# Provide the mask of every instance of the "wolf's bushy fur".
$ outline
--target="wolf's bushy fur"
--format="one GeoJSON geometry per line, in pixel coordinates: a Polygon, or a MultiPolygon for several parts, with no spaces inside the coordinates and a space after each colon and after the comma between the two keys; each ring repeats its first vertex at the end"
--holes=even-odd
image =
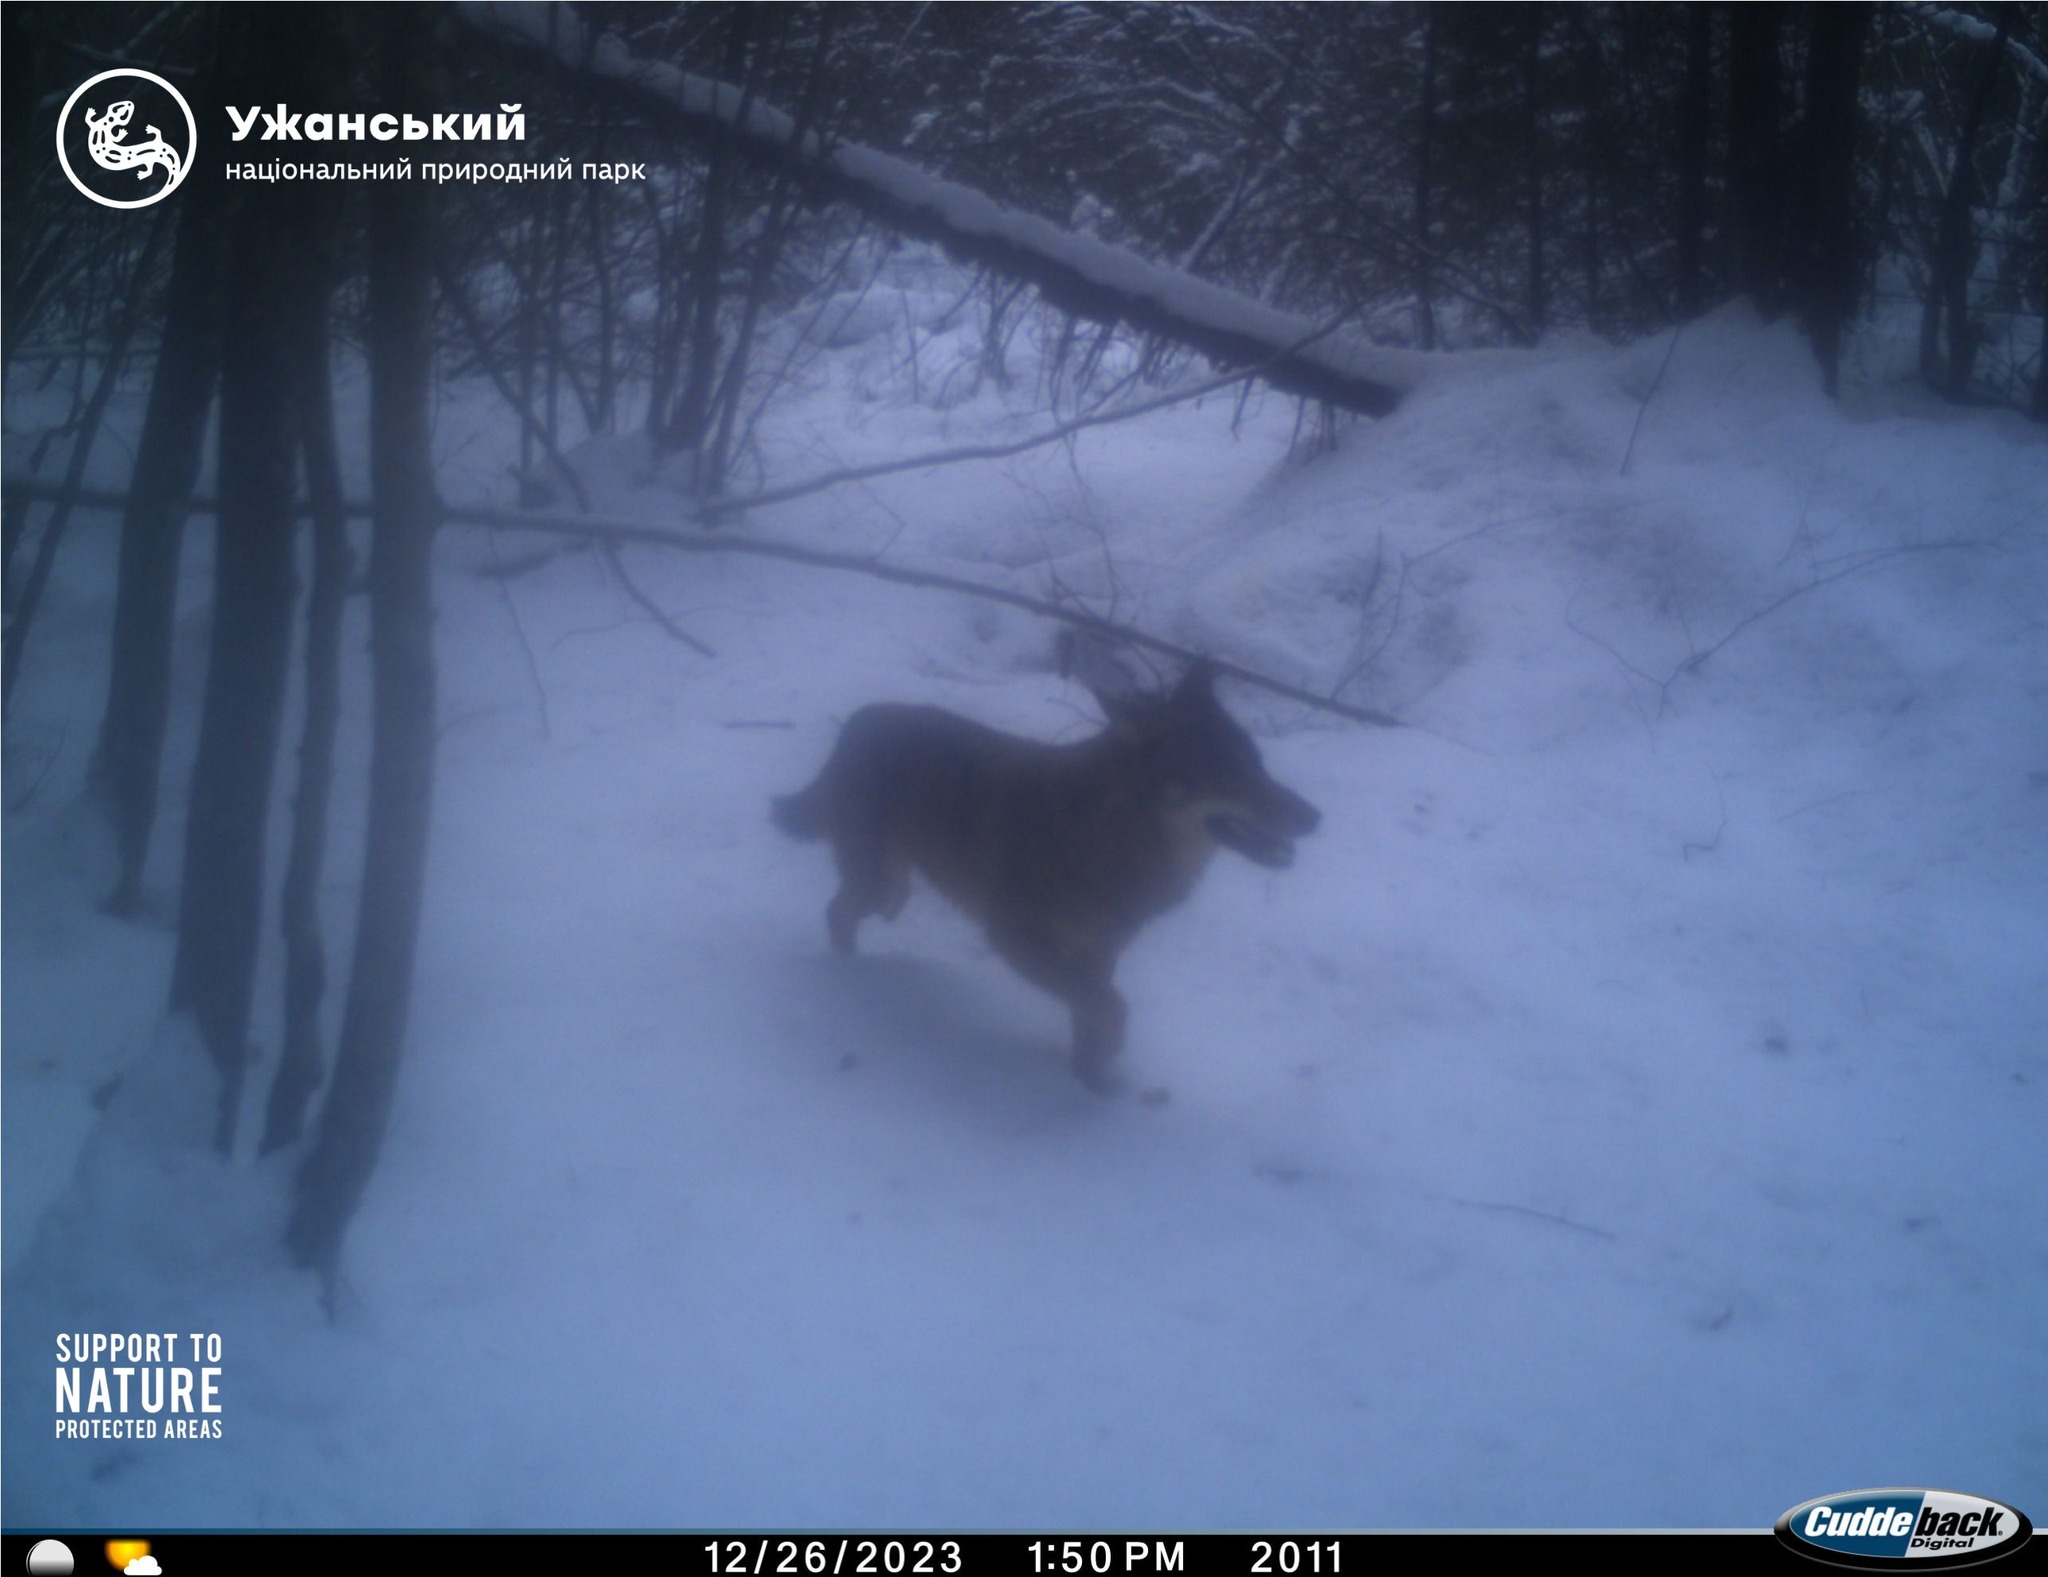
{"type": "Polygon", "coordinates": [[[1170,693],[1133,700],[1101,698],[1110,723],[1099,735],[1073,745],[1050,745],[1008,735],[939,708],[892,704],[866,706],[849,718],[827,763],[805,790],[773,801],[774,820],[791,836],[830,840],[841,880],[826,914],[833,946],[850,954],[863,919],[899,913],[914,869],[982,924],[992,945],[1026,978],[1065,1001],[1073,1011],[1075,1069],[1092,1087],[1110,1088],[1109,1065],[1123,1042],[1127,1007],[1112,981],[1118,956],[1147,922],[1187,897],[1219,844],[1273,868],[1291,863],[1294,839],[1316,828],[1316,808],[1268,776],[1252,738],[1221,708],[1207,664],[1197,664],[1170,693]]]}

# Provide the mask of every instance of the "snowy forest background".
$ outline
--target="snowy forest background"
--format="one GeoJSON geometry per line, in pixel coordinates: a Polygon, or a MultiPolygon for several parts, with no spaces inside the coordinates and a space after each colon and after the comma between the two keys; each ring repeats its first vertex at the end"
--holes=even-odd
{"type": "Polygon", "coordinates": [[[2048,425],[2048,6],[4,6],[5,218],[4,1521],[24,1526],[1762,1526],[1797,1500],[1867,1484],[1932,1484],[2038,1508],[2048,1484],[2048,1202],[2038,1137],[2048,1029],[2048,425]],[[850,966],[824,955],[826,860],[766,824],[863,702],[922,699],[1046,740],[1096,727],[1087,689],[1163,684],[1197,652],[1227,664],[1226,701],[1326,823],[1280,877],[1228,858],[1128,959],[1135,1099],[1097,1099],[1063,1070],[1064,1019],[929,897],[850,966]],[[224,1336],[225,1436],[181,1445],[51,1439],[56,1333],[162,1329],[224,1336]],[[170,201],[128,214],[85,203],[48,154],[71,88],[113,64],[156,70],[193,100],[203,157],[170,201]],[[518,144],[229,144],[225,105],[523,113],[518,144]],[[227,163],[411,154],[408,180],[227,180],[227,163]],[[423,158],[633,167],[633,179],[425,181],[423,158]]]}

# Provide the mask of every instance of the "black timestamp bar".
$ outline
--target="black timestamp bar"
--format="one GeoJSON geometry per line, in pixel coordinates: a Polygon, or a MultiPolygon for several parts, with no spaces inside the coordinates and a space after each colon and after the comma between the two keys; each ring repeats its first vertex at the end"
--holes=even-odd
{"type": "MultiPolygon", "coordinates": [[[[1780,1546],[1767,1529],[1715,1532],[1451,1532],[1293,1531],[1281,1533],[835,1531],[505,1532],[160,1532],[122,1528],[123,1539],[147,1538],[151,1555],[170,1577],[264,1577],[305,1567],[318,1556],[359,1568],[376,1565],[420,1571],[490,1569],[530,1556],[555,1569],[656,1569],[693,1577],[1362,1577],[1409,1562],[1444,1561],[1453,1542],[1479,1545],[1494,1565],[1538,1561],[1585,1570],[1645,1570],[1693,1555],[1752,1571],[1811,1572],[1811,1561],[1780,1546]]],[[[32,1546],[59,1546],[87,1574],[104,1553],[109,1530],[8,1528],[0,1536],[0,1577],[22,1577],[32,1546]]],[[[2000,1564],[2020,1577],[2018,1558],[2000,1564]]]]}
{"type": "Polygon", "coordinates": [[[1670,1534],[1640,1531],[1495,1533],[1327,1531],[1267,1534],[1166,1532],[877,1534],[836,1533],[699,1535],[683,1570],[707,1577],[1364,1577],[1387,1561],[1443,1559],[1448,1541],[1483,1540],[1489,1556],[1508,1561],[1527,1553],[1586,1565],[1620,1561],[1629,1569],[1670,1558],[1681,1544],[1722,1555],[1739,1547],[1743,1559],[1768,1563],[1785,1553],[1784,1568],[1798,1568],[1803,1562],[1776,1546],[1766,1530],[1746,1530],[1731,1542],[1722,1534],[1670,1534]]]}

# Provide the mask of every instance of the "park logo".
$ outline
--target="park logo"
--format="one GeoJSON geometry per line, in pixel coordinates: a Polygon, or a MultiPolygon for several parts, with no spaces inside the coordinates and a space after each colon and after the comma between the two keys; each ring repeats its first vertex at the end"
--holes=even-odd
{"type": "Polygon", "coordinates": [[[186,99],[166,79],[141,69],[123,68],[101,72],[80,85],[67,100],[57,125],[58,160],[73,185],[86,197],[108,208],[126,209],[150,206],[171,194],[190,172],[197,145],[196,123],[186,99]]]}
{"type": "Polygon", "coordinates": [[[1779,1517],[1774,1530],[1779,1541],[1802,1555],[1831,1564],[1868,1569],[1903,1565],[1920,1570],[1977,1564],[2010,1554],[2026,1543],[2033,1529],[2028,1517],[2011,1507],[1979,1496],[1914,1488],[1894,1488],[1848,1492],[1805,1502],[1779,1517]]]}

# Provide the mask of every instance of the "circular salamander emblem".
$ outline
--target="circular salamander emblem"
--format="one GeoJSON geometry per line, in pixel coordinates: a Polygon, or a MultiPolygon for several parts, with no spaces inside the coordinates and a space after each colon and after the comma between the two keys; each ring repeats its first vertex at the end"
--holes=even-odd
{"type": "Polygon", "coordinates": [[[102,72],[81,84],[69,97],[58,120],[57,150],[60,163],[74,187],[97,204],[122,209],[150,206],[172,193],[190,171],[197,144],[196,124],[188,103],[174,86],[155,74],[131,67],[102,72]]]}

